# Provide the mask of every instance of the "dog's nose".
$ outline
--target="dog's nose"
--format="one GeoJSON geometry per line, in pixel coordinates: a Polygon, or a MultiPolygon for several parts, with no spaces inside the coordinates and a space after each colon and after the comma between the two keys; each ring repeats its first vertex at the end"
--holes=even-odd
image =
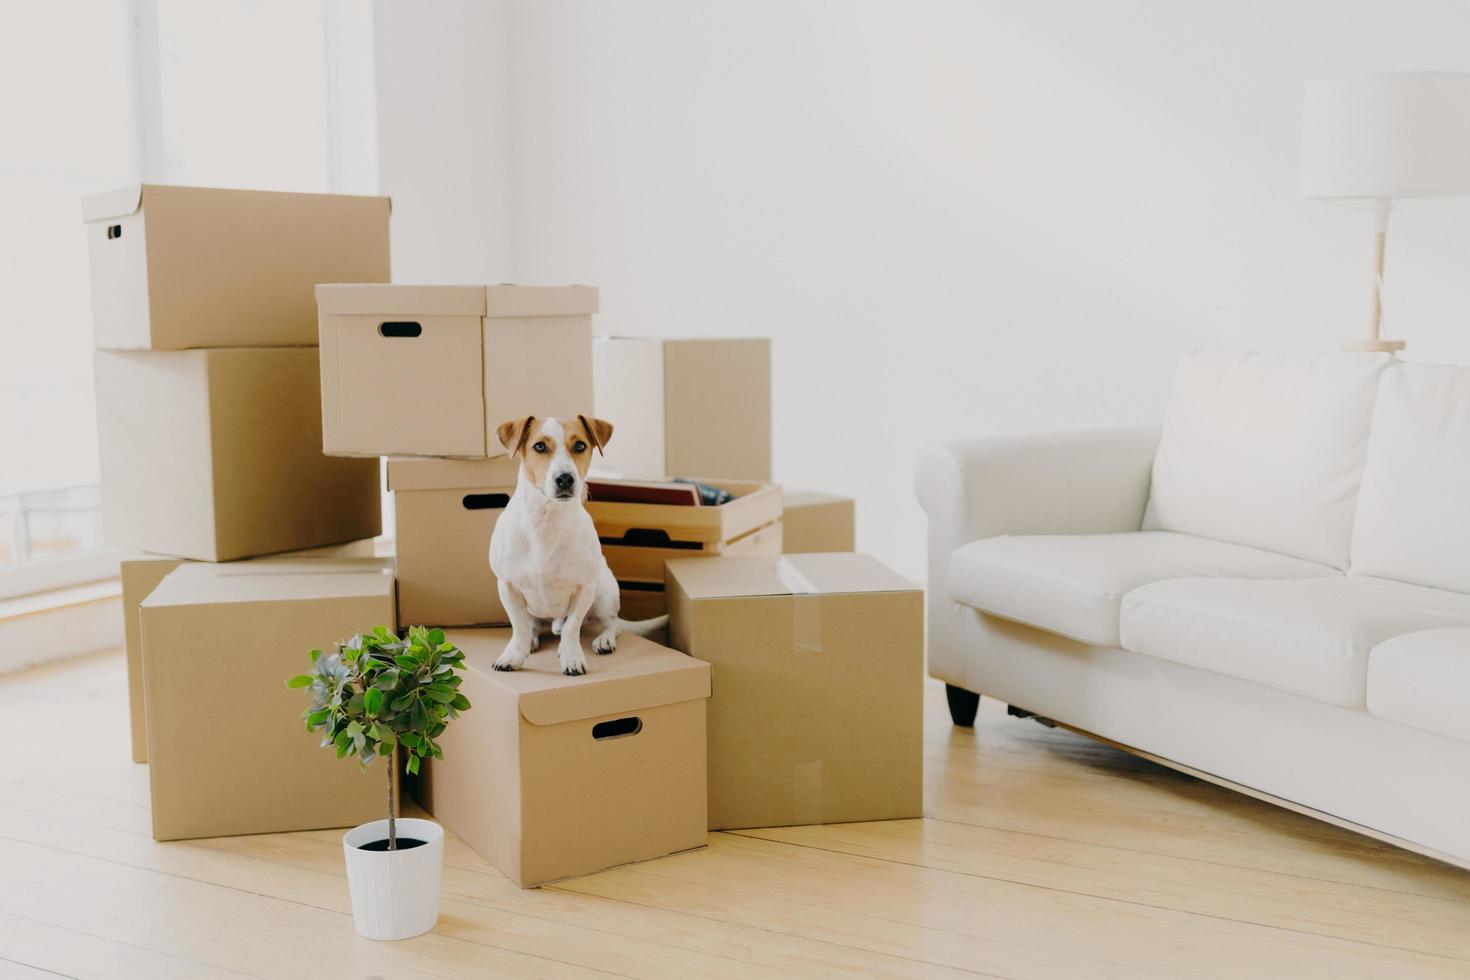
{"type": "Polygon", "coordinates": [[[574,475],[568,472],[563,472],[555,476],[554,481],[554,485],[558,491],[568,491],[572,489],[575,483],[575,479],[574,475]]]}

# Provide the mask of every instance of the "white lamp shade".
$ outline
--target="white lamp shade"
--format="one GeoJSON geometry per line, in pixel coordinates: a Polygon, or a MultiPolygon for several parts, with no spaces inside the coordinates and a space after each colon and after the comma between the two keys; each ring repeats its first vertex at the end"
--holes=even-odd
{"type": "Polygon", "coordinates": [[[1310,81],[1305,87],[1300,194],[1310,198],[1419,198],[1470,194],[1470,73],[1416,72],[1366,75],[1310,81]]]}

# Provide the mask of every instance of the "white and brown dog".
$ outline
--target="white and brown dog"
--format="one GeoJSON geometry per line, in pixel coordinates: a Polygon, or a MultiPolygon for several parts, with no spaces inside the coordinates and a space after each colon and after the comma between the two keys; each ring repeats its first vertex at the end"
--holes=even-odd
{"type": "Polygon", "coordinates": [[[539,644],[541,632],[548,627],[558,636],[561,673],[574,676],[586,673],[587,661],[580,636],[585,624],[599,629],[592,646],[599,655],[613,652],[621,630],[645,636],[667,625],[667,616],[636,622],[621,620],[618,585],[604,557],[592,519],[584,507],[585,479],[594,448],[600,452],[613,434],[610,422],[579,415],[574,419],[539,419],[533,416],[503,423],[496,429],[500,442],[521,461],[516,490],[494,527],[489,550],[489,563],[498,579],[499,594],[513,627],[512,639],[493,667],[505,671],[519,669],[539,644]]]}

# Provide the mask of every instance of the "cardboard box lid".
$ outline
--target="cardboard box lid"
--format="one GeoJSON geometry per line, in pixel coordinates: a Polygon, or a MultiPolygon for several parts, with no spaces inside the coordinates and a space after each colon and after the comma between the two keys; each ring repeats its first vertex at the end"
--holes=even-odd
{"type": "Polygon", "coordinates": [[[387,461],[387,484],[390,491],[499,488],[514,488],[518,481],[519,460],[504,456],[491,459],[452,459],[425,457],[393,457],[387,461]]]}
{"type": "Polygon", "coordinates": [[[481,673],[516,699],[521,716],[532,725],[544,726],[595,717],[627,713],[710,696],[710,665],[631,633],[621,634],[616,652],[605,656],[589,655],[587,674],[572,678],[559,673],[555,643],[547,644],[530,656],[521,671],[497,672],[491,666],[511,638],[510,628],[446,630],[447,639],[465,652],[465,668],[481,673]]]}
{"type": "Polygon", "coordinates": [[[918,587],[870,556],[860,553],[831,553],[773,556],[723,556],[715,558],[687,558],[671,560],[666,565],[666,573],[692,599],[811,594],[841,594],[910,591],[918,591],[918,587]]]}
{"type": "MultiPolygon", "coordinates": [[[[219,563],[185,563],[169,574],[142,604],[146,609],[171,606],[319,600],[323,599],[392,596],[394,584],[392,559],[299,559],[281,558],[219,563]]],[[[379,624],[363,623],[365,629],[379,624]]]]}
{"type": "Polygon", "coordinates": [[[356,315],[462,315],[494,317],[526,317],[591,315],[599,311],[598,289],[589,286],[455,285],[428,285],[377,283],[328,283],[315,286],[319,309],[333,314],[356,315]]]}
{"type": "Polygon", "coordinates": [[[484,286],[462,285],[415,285],[380,283],[316,284],[315,293],[319,309],[328,313],[350,315],[451,315],[484,316],[486,296],[484,286]]]}
{"type": "Polygon", "coordinates": [[[576,316],[596,314],[599,309],[599,293],[596,287],[579,285],[559,286],[531,286],[512,284],[498,284],[485,287],[486,297],[486,317],[576,316]]]}
{"type": "MultiPolygon", "coordinates": [[[[141,207],[145,193],[167,192],[172,190],[199,191],[219,190],[234,193],[247,193],[276,195],[297,193],[291,192],[199,187],[184,185],[174,185],[135,183],[106,192],[85,196],[82,202],[84,223],[126,216],[134,213],[141,207]]],[[[298,194],[303,197],[350,196],[374,196],[370,195],[346,195],[298,194]]],[[[391,211],[391,198],[387,198],[390,215],[391,211]]]]}

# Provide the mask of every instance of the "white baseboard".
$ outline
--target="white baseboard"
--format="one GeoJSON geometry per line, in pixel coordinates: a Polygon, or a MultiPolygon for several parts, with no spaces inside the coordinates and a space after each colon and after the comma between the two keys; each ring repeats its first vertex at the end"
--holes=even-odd
{"type": "Polygon", "coordinates": [[[40,664],[121,646],[124,641],[119,582],[115,580],[0,602],[0,675],[40,664]]]}

